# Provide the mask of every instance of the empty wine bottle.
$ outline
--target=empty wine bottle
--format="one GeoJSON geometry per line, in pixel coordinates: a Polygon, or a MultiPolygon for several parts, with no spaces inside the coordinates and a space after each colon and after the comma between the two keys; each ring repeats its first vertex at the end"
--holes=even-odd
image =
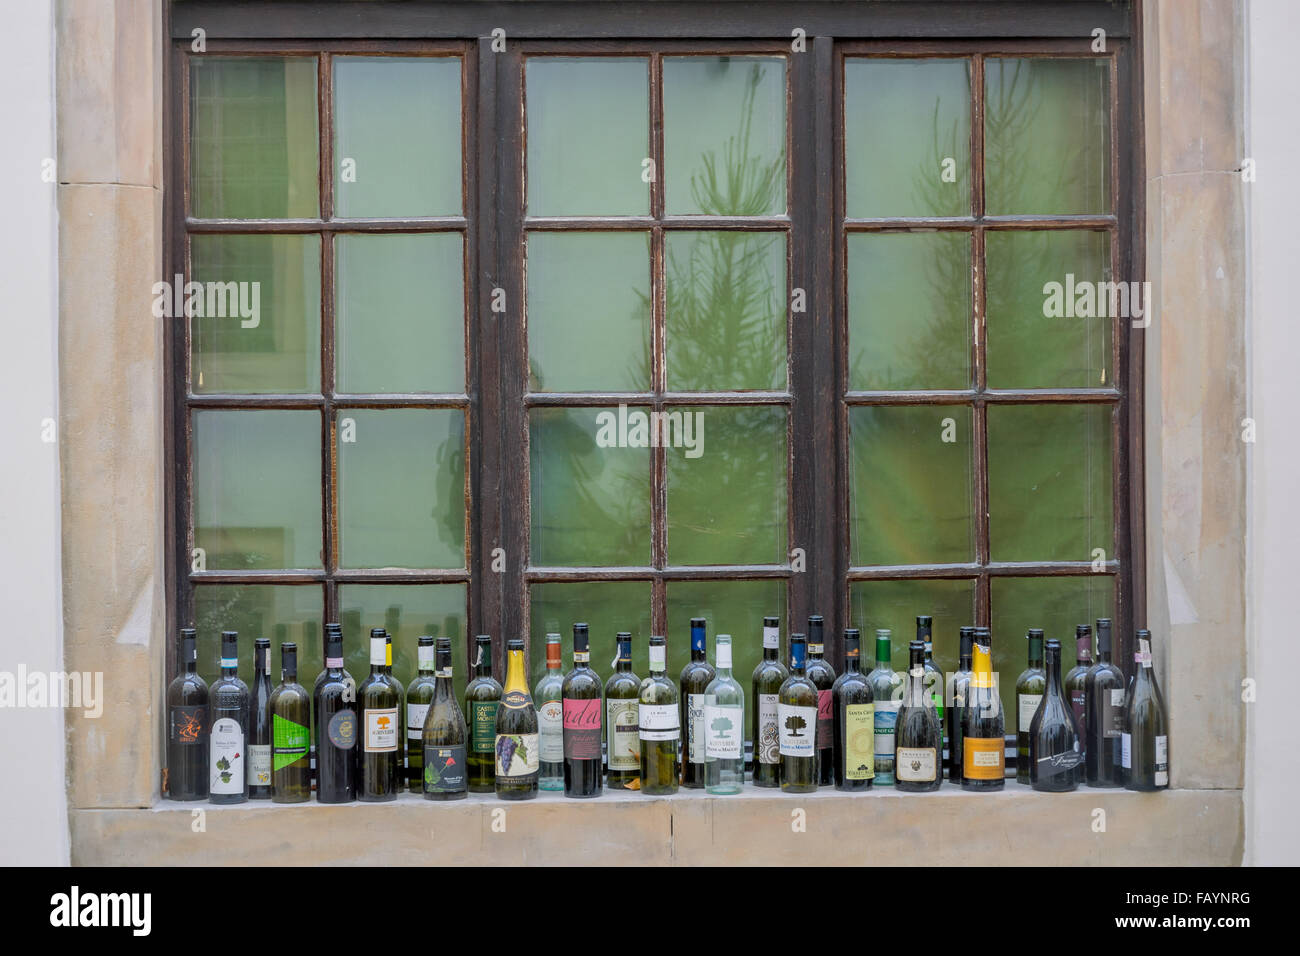
{"type": "Polygon", "coordinates": [[[394,676],[394,656],[393,635],[396,630],[396,621],[401,612],[399,607],[390,607],[385,618],[391,622],[391,628],[385,628],[385,664],[383,673],[386,680],[396,691],[398,698],[399,722],[399,731],[397,739],[397,748],[394,758],[390,763],[390,771],[393,777],[392,784],[394,793],[400,793],[405,787],[406,782],[405,769],[405,752],[407,739],[405,732],[405,688],[394,676]]]}
{"type": "Polygon", "coordinates": [[[437,637],[435,647],[435,683],[434,696],[424,720],[422,738],[424,776],[423,791],[425,799],[439,801],[465,799],[468,793],[467,760],[466,748],[468,735],[465,720],[454,694],[451,640],[447,637],[437,637]]]}
{"type": "MultiPolygon", "coordinates": [[[[538,716],[539,736],[539,790],[563,790],[565,785],[564,768],[564,718],[562,693],[564,678],[562,671],[561,636],[557,633],[547,633],[546,638],[546,671],[534,686],[533,697],[538,716]]],[[[599,741],[596,752],[599,758],[599,741]]]]}
{"type": "Polygon", "coordinates": [[[1148,791],[1167,788],[1169,781],[1168,735],[1166,711],[1155,675],[1151,650],[1151,632],[1145,628],[1136,631],[1135,655],[1135,673],[1128,696],[1125,733],[1122,738],[1122,763],[1125,773],[1125,785],[1129,790],[1148,791]]]}
{"type": "Polygon", "coordinates": [[[177,661],[182,670],[169,684],[167,697],[168,713],[167,756],[167,797],[179,801],[201,800],[209,796],[209,688],[197,671],[197,652],[196,629],[188,627],[180,629],[177,661]]]}
{"type": "Polygon", "coordinates": [[[423,723],[433,698],[436,682],[434,674],[435,666],[434,637],[426,635],[417,638],[417,674],[408,686],[406,694],[406,781],[409,791],[415,793],[423,792],[423,723]]]}
{"type": "Polygon", "coordinates": [[[473,677],[465,689],[465,718],[470,736],[470,744],[467,758],[468,788],[471,793],[494,793],[496,716],[502,693],[502,685],[493,678],[491,640],[489,635],[481,634],[476,636],[475,656],[473,665],[473,677]]]}
{"type": "Polygon", "coordinates": [[[974,634],[972,671],[963,718],[962,743],[963,754],[962,789],[974,791],[1001,790],[1005,785],[1005,754],[1003,710],[991,663],[991,634],[987,627],[977,627],[974,634]]]}
{"type": "Polygon", "coordinates": [[[573,668],[563,677],[560,690],[562,705],[562,783],[566,796],[580,798],[598,797],[602,792],[601,727],[602,698],[600,678],[590,666],[589,631],[586,623],[577,623],[573,629],[573,668]]]}
{"type": "Polygon", "coordinates": [[[1092,629],[1090,625],[1077,625],[1076,630],[1076,665],[1066,675],[1063,681],[1064,692],[1078,728],[1080,752],[1086,748],[1086,680],[1087,672],[1092,663],[1092,629]]]}
{"type": "Polygon", "coordinates": [[[779,689],[790,673],[780,659],[779,618],[767,615],[763,621],[762,657],[753,671],[752,680],[753,713],[752,728],[753,763],[752,781],[755,786],[773,788],[780,787],[779,711],[779,689]]]}
{"type": "Polygon", "coordinates": [[[498,799],[523,800],[536,798],[539,787],[539,738],[537,714],[528,688],[524,659],[524,641],[519,638],[510,638],[507,643],[507,675],[496,717],[494,752],[496,759],[494,786],[498,799]]]}
{"type": "Polygon", "coordinates": [[[629,789],[638,786],[641,763],[641,752],[639,722],[639,699],[640,681],[631,669],[631,647],[632,635],[628,632],[617,632],[615,669],[605,686],[607,750],[607,767],[606,784],[612,789],[629,789]]]}
{"type": "Polygon", "coordinates": [[[1061,646],[1058,640],[1048,640],[1046,644],[1045,695],[1030,724],[1029,763],[1032,789],[1050,792],[1067,792],[1076,789],[1081,775],[1083,756],[1079,743],[1078,727],[1063,690],[1061,676],[1061,646]]]}
{"type": "Polygon", "coordinates": [[[958,669],[949,675],[946,695],[948,699],[947,726],[949,754],[949,779],[956,784],[961,782],[963,765],[962,726],[972,671],[972,649],[975,627],[964,626],[959,629],[959,658],[958,669]]]}
{"type": "Polygon", "coordinates": [[[209,798],[213,804],[228,804],[241,803],[247,800],[247,774],[245,764],[249,708],[249,690],[238,674],[237,631],[223,631],[221,635],[221,676],[210,689],[211,710],[209,798]]]}
{"type": "Polygon", "coordinates": [[[639,693],[639,717],[641,792],[651,795],[665,795],[677,792],[679,783],[678,750],[681,733],[678,694],[677,689],[666,675],[666,639],[661,636],[651,636],[649,644],[649,676],[642,682],[639,693]]]}
{"type": "Polygon", "coordinates": [[[1018,677],[1016,686],[1017,712],[1017,749],[1016,778],[1018,783],[1027,785],[1031,783],[1029,744],[1030,733],[1029,729],[1034,715],[1042,701],[1046,686],[1046,679],[1043,667],[1043,647],[1044,631],[1033,627],[1027,632],[1028,658],[1027,667],[1018,677]]]}
{"type": "Polygon", "coordinates": [[[297,682],[297,647],[293,642],[281,643],[281,680],[270,697],[269,706],[272,718],[272,800],[276,803],[299,803],[309,801],[311,789],[309,752],[310,747],[311,699],[304,687],[297,682]]]}
{"type": "MultiPolygon", "coordinates": [[[[260,636],[255,641],[253,686],[250,690],[249,731],[246,766],[247,770],[249,799],[270,799],[272,795],[272,763],[271,759],[272,741],[272,721],[269,703],[272,690],[270,675],[270,640],[260,636]]],[[[282,624],[275,629],[281,633],[284,629],[282,624]]]]}
{"type": "Polygon", "coordinates": [[[895,729],[903,693],[903,678],[891,668],[892,650],[890,629],[877,629],[876,634],[876,666],[867,676],[873,692],[874,746],[874,780],[877,785],[887,786],[895,784],[895,729]]]}
{"type": "Polygon", "coordinates": [[[834,786],[841,791],[860,791],[871,788],[874,775],[874,709],[872,688],[860,668],[860,631],[854,627],[844,630],[845,672],[838,676],[832,687],[834,786]]]}
{"type": "Polygon", "coordinates": [[[362,744],[358,793],[358,799],[364,802],[383,802],[395,800],[400,787],[397,767],[402,730],[400,685],[386,675],[386,662],[390,659],[387,634],[381,627],[370,631],[370,673],[357,691],[362,727],[362,744]]]}
{"type": "Polygon", "coordinates": [[[824,620],[821,615],[811,615],[808,620],[808,636],[806,674],[817,689],[818,703],[818,716],[816,728],[816,745],[818,756],[818,786],[831,786],[834,782],[834,715],[832,699],[832,689],[837,676],[831,664],[824,659],[824,620]]]}
{"type": "Polygon", "coordinates": [[[690,657],[680,674],[680,722],[682,730],[681,761],[681,784],[688,788],[703,788],[705,784],[705,744],[704,705],[707,687],[716,675],[715,668],[708,662],[706,646],[706,619],[698,617],[690,619],[690,657]]]}
{"type": "Polygon", "coordinates": [[[325,671],[314,692],[313,699],[317,765],[317,801],[326,804],[348,803],[356,799],[359,773],[358,744],[360,733],[360,719],[357,701],[358,691],[355,680],[345,668],[342,630],[338,623],[326,623],[325,628],[325,671]]]}
{"type": "Polygon", "coordinates": [[[781,685],[778,704],[779,744],[781,759],[781,788],[783,792],[800,793],[816,791],[818,784],[818,755],[816,746],[817,688],[806,675],[806,635],[794,632],[790,637],[790,674],[781,685]]]}
{"type": "Polygon", "coordinates": [[[937,791],[942,785],[940,722],[928,689],[925,685],[925,642],[917,640],[909,643],[909,666],[905,684],[904,696],[898,714],[895,730],[895,789],[907,792],[937,791]]]}
{"type": "Polygon", "coordinates": [[[1125,694],[1123,674],[1112,662],[1112,623],[1108,618],[1096,621],[1096,661],[1088,670],[1085,681],[1086,725],[1085,750],[1086,779],[1089,786],[1107,788],[1122,787],[1122,737],[1125,721],[1125,694]]]}
{"type": "Polygon", "coordinates": [[[706,688],[704,717],[705,741],[705,774],[707,791],[713,794],[735,794],[741,791],[744,780],[744,757],[743,734],[745,709],[743,689],[732,675],[732,651],[730,635],[718,634],[715,639],[716,675],[706,688]]]}
{"type": "MultiPolygon", "coordinates": [[[[941,764],[943,756],[943,740],[946,728],[945,719],[945,676],[943,671],[935,661],[933,655],[932,618],[928,615],[919,615],[916,619],[917,640],[922,641],[924,646],[924,686],[938,717],[940,729],[940,739],[939,752],[941,764]]],[[[939,772],[942,780],[942,765],[939,772]]]]}

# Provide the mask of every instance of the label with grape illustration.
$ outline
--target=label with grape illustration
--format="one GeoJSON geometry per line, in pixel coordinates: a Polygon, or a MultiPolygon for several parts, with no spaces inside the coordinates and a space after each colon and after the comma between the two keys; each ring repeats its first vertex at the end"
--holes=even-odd
{"type": "Polygon", "coordinates": [[[774,764],[779,763],[779,736],[778,723],[779,699],[777,694],[759,694],[758,699],[759,731],[760,738],[757,744],[759,763],[774,764]]]}
{"type": "Polygon", "coordinates": [[[242,793],[245,786],[245,737],[243,729],[234,718],[221,718],[213,723],[210,740],[210,761],[211,777],[210,792],[221,794],[242,793]]]}
{"type": "Polygon", "coordinates": [[[529,734],[500,734],[496,736],[495,750],[496,758],[496,773],[497,777],[518,778],[538,773],[539,765],[539,736],[536,732],[529,734]]]}
{"type": "Polygon", "coordinates": [[[640,769],[639,701],[626,699],[607,699],[608,753],[608,766],[610,770],[624,771],[640,769]]]}
{"type": "Polygon", "coordinates": [[[778,707],[779,741],[779,751],[782,756],[801,757],[812,757],[815,752],[817,706],[800,706],[781,703],[778,707]]]}
{"type": "Polygon", "coordinates": [[[451,746],[428,746],[424,748],[424,792],[429,793],[457,793],[467,791],[466,766],[466,748],[462,745],[451,746]]]}

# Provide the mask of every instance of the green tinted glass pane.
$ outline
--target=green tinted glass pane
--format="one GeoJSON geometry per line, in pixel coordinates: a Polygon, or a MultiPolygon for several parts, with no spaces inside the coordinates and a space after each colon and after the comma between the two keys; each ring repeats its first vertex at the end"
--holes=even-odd
{"type": "Polygon", "coordinates": [[[850,447],[850,520],[851,562],[854,566],[968,562],[974,560],[974,529],[971,408],[959,406],[857,406],[849,409],[850,447]]]}
{"type": "Polygon", "coordinates": [[[786,60],[780,57],[665,57],[663,64],[664,131],[666,210],[669,214],[749,216],[783,214],[786,210],[786,60]]]}
{"type": "Polygon", "coordinates": [[[968,388],[971,384],[971,308],[970,237],[963,233],[934,232],[918,234],[850,234],[847,239],[850,370],[850,389],[877,390],[968,388]]]}
{"type": "Polygon", "coordinates": [[[191,239],[192,281],[203,284],[202,294],[186,300],[193,302],[191,325],[192,390],[196,393],[229,392],[269,393],[318,392],[320,375],[320,238],[315,235],[197,235],[191,239]]]}
{"type": "Polygon", "coordinates": [[[338,390],[353,393],[417,392],[463,392],[465,387],[464,335],[465,321],[463,238],[459,233],[341,235],[336,238],[337,336],[338,390]]]}
{"type": "Polygon", "coordinates": [[[620,630],[632,633],[632,670],[639,678],[648,676],[648,641],[651,625],[651,583],[647,581],[535,583],[530,589],[530,687],[545,673],[545,635],[552,632],[561,634],[563,668],[568,671],[572,661],[572,628],[574,623],[585,622],[589,628],[591,665],[604,683],[611,675],[616,654],[616,635],[620,630]]]}
{"type": "Polygon", "coordinates": [[[530,412],[531,561],[534,565],[643,566],[650,562],[650,457],[647,428],[635,427],[644,415],[644,409],[538,408],[530,412]]]}
{"type": "Polygon", "coordinates": [[[884,580],[852,583],[849,587],[851,626],[860,629],[862,640],[862,666],[868,669],[875,666],[875,630],[888,627],[892,633],[892,667],[905,673],[909,662],[908,643],[916,638],[915,616],[927,614],[932,617],[933,657],[946,675],[955,670],[958,662],[960,627],[974,624],[975,581],[968,579],[947,580],[926,579],[922,580],[884,580]]]}
{"type": "Polygon", "coordinates": [[[389,218],[457,215],[462,213],[461,60],[453,57],[402,58],[361,56],[335,58],[333,69],[335,108],[334,178],[337,216],[389,218]]]}
{"type": "Polygon", "coordinates": [[[562,58],[528,58],[526,69],[527,152],[527,207],[530,216],[617,215],[646,215],[649,211],[649,185],[643,178],[643,162],[649,155],[649,65],[645,58],[566,57],[562,58]]]}
{"type": "Polygon", "coordinates": [[[281,663],[280,645],[287,640],[297,645],[299,682],[309,686],[322,666],[323,589],[319,586],[217,585],[199,584],[194,587],[194,625],[198,633],[198,671],[208,683],[220,677],[220,631],[233,629],[239,633],[239,676],[251,686],[254,676],[254,641],[261,636],[271,640],[271,674],[273,684],[279,684],[281,663]]]}
{"type": "Polygon", "coordinates": [[[650,387],[651,294],[649,233],[532,233],[527,243],[527,324],[529,347],[529,388],[535,391],[647,391],[650,387]]]}
{"type": "Polygon", "coordinates": [[[251,56],[247,57],[194,57],[190,61],[192,134],[191,139],[191,215],[202,218],[312,218],[318,215],[319,151],[316,58],[251,56]]]}
{"type": "Polygon", "coordinates": [[[338,411],[338,528],[342,567],[464,568],[465,564],[465,416],[458,409],[346,409],[338,411]]]}
{"type": "Polygon", "coordinates": [[[369,633],[372,628],[383,626],[393,638],[393,675],[405,688],[417,673],[417,640],[419,636],[447,637],[451,639],[455,691],[458,700],[462,699],[466,678],[465,636],[466,624],[466,586],[460,583],[422,585],[340,585],[337,591],[343,632],[346,667],[359,684],[369,673],[369,633]]]}
{"type": "Polygon", "coordinates": [[[985,59],[985,158],[986,210],[989,215],[1028,214],[1101,214],[1111,212],[1110,173],[1109,58],[1002,58],[990,57],[985,59]]]}
{"type": "Polygon", "coordinates": [[[994,577],[991,581],[991,621],[996,655],[999,648],[1006,654],[1003,670],[1018,673],[1025,665],[1027,650],[1025,641],[1028,628],[1042,628],[1047,638],[1061,640],[1063,673],[1076,665],[1075,626],[1082,624],[1094,625],[1097,619],[1114,616],[1114,577],[1103,574],[1085,576],[1020,578],[994,577]]]}
{"type": "Polygon", "coordinates": [[[320,413],[313,410],[197,410],[192,413],[194,545],[203,550],[207,570],[233,570],[318,568],[322,566],[320,413]]]}
{"type": "Polygon", "coordinates": [[[966,59],[850,58],[845,61],[844,100],[846,215],[851,218],[951,217],[971,215],[970,190],[970,68],[966,59]]]}
{"type": "Polygon", "coordinates": [[[660,431],[661,443],[665,444],[667,496],[667,554],[669,564],[778,564],[787,561],[787,409],[777,406],[709,406],[669,408],[660,431]]]}
{"type": "Polygon", "coordinates": [[[700,232],[671,232],[667,236],[666,317],[667,380],[669,390],[714,390],[783,389],[787,382],[786,289],[786,243],[784,233],[700,232]]]}
{"type": "MultiPolygon", "coordinates": [[[[1115,384],[1111,358],[1112,309],[1108,284],[1111,278],[1109,237],[1103,231],[1050,231],[986,232],[988,385],[997,388],[1070,387],[1101,387],[1115,384]]],[[[1122,300],[1116,298],[1115,307],[1127,309],[1127,286],[1122,300]]]]}
{"type": "Polygon", "coordinates": [[[1112,409],[1109,405],[1063,406],[1045,405],[991,406],[988,410],[988,446],[990,477],[990,544],[993,561],[1093,561],[1093,549],[1103,549],[1107,560],[1113,559],[1112,494],[1112,409]]]}
{"type": "MultiPolygon", "coordinates": [[[[786,621],[786,580],[762,580],[758,581],[714,581],[668,582],[666,586],[668,629],[668,672],[675,680],[690,657],[690,618],[705,617],[707,624],[707,650],[709,661],[716,665],[715,638],[719,633],[732,636],[733,674],[749,696],[751,675],[762,655],[762,624],[764,616],[776,616],[782,621],[786,621]]],[[[788,635],[783,633],[782,650],[788,653],[788,635]]]]}

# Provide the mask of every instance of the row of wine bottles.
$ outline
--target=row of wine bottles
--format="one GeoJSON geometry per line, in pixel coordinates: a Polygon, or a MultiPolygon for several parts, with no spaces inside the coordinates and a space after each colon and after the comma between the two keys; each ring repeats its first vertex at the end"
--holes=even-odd
{"type": "MultiPolygon", "coordinates": [[[[874,669],[862,671],[860,631],[844,631],[845,671],[838,675],[824,656],[823,619],[814,614],[805,633],[790,634],[788,662],[781,659],[778,619],[764,618],[762,658],[752,674],[748,711],[745,690],[732,674],[731,637],[716,635],[713,664],[708,660],[705,619],[690,619],[691,654],[676,683],[666,675],[666,638],[649,638],[650,675],[642,680],[631,671],[631,633],[619,632],[614,672],[604,682],[590,665],[588,626],[574,624],[572,668],[563,673],[559,634],[546,635],[546,672],[531,692],[526,682],[523,640],[509,639],[505,685],[492,675],[491,637],[477,636],[473,673],[460,706],[453,689],[450,638],[418,638],[418,674],[406,690],[392,676],[392,638],[382,627],[370,631],[370,673],[359,687],[345,669],[341,626],[325,624],[325,666],[310,693],[297,681],[296,645],[282,642],[282,682],[271,689],[268,639],[256,639],[254,689],[238,678],[237,633],[221,633],[221,677],[209,688],[197,672],[195,630],[181,629],[180,658],[185,668],[168,690],[168,795],[174,799],[233,803],[262,798],[290,804],[310,800],[312,728],[316,744],[318,802],[391,801],[405,788],[436,801],[494,792],[503,799],[529,799],[540,790],[561,790],[572,798],[598,797],[604,787],[670,795],[681,786],[721,794],[739,793],[746,779],[744,726],[752,728],[752,784],[797,793],[828,786],[852,792],[887,784],[904,791],[936,790],[947,777],[967,790],[996,790],[1005,786],[1005,724],[987,627],[961,627],[958,670],[946,677],[933,658],[930,616],[919,616],[906,675],[891,669],[892,633],[877,630],[874,669]]],[[[1138,630],[1135,675],[1127,682],[1111,660],[1111,621],[1097,621],[1097,661],[1092,663],[1092,628],[1076,628],[1077,666],[1062,678],[1060,644],[1033,628],[1028,633],[1028,666],[1016,682],[1017,781],[1045,791],[1073,791],[1079,784],[1149,790],[1168,786],[1167,717],[1153,671],[1149,631],[1138,630]]]]}

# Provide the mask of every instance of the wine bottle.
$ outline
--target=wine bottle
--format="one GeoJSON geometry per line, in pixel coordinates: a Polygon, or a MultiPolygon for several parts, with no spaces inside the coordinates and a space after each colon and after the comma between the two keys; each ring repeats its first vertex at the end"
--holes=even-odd
{"type": "Polygon", "coordinates": [[[895,730],[895,788],[907,792],[920,792],[938,790],[942,784],[941,747],[941,725],[929,691],[925,684],[925,642],[918,640],[909,643],[909,666],[902,703],[899,710],[895,730]]]}
{"type": "Polygon", "coordinates": [[[607,750],[607,764],[606,785],[613,789],[635,789],[638,784],[641,765],[641,752],[639,722],[639,701],[640,681],[631,669],[631,633],[617,632],[615,669],[605,686],[607,750]]]}
{"type": "Polygon", "coordinates": [[[406,784],[405,757],[406,744],[405,723],[405,689],[394,676],[394,657],[393,634],[396,630],[396,622],[400,614],[400,607],[389,607],[387,617],[392,622],[392,629],[385,628],[385,657],[384,676],[386,680],[395,690],[398,696],[399,720],[399,731],[395,756],[389,767],[393,777],[392,787],[395,794],[402,792],[406,784]]]}
{"type": "Polygon", "coordinates": [[[1088,669],[1085,680],[1086,735],[1084,748],[1085,756],[1086,779],[1089,786],[1107,788],[1122,787],[1122,738],[1125,720],[1125,692],[1123,674],[1112,662],[1112,624],[1109,618],[1096,621],[1096,662],[1088,669]]]}
{"type": "Polygon", "coordinates": [[[962,739],[963,762],[961,787],[965,790],[975,791],[1002,790],[1005,785],[1005,771],[1004,714],[991,663],[991,635],[988,627],[977,627],[974,634],[972,657],[972,673],[963,714],[962,739]]]}
{"type": "Polygon", "coordinates": [[[716,676],[707,685],[704,697],[705,776],[707,792],[722,795],[740,793],[743,786],[745,768],[743,737],[745,711],[743,689],[732,675],[732,648],[730,635],[718,634],[715,639],[716,676]]]}
{"type": "Polygon", "coordinates": [[[311,791],[310,750],[311,700],[305,688],[297,682],[297,648],[294,642],[281,643],[282,679],[270,696],[269,706],[272,722],[272,800],[276,803],[299,803],[309,801],[311,791]]]}
{"type": "Polygon", "coordinates": [[[860,631],[854,627],[843,631],[845,671],[837,677],[832,688],[833,734],[833,776],[835,789],[843,791],[859,791],[871,788],[874,775],[874,705],[871,687],[860,668],[860,631]]]}
{"type": "Polygon", "coordinates": [[[833,695],[832,689],[837,676],[831,664],[824,659],[824,621],[821,615],[811,615],[808,620],[808,634],[806,674],[817,689],[818,711],[815,742],[818,758],[818,786],[831,786],[834,782],[834,714],[832,701],[833,695]]]}
{"type": "MultiPolygon", "coordinates": [[[[271,775],[272,723],[269,705],[272,688],[270,677],[270,639],[260,637],[255,640],[254,667],[254,682],[250,690],[249,729],[246,763],[249,799],[268,799],[272,798],[271,775]]],[[[281,625],[276,627],[277,633],[285,630],[281,625]]]]}
{"type": "Polygon", "coordinates": [[[359,773],[358,758],[358,741],[360,733],[360,720],[357,702],[358,690],[354,679],[344,667],[342,628],[336,623],[327,623],[324,628],[325,652],[324,680],[320,681],[313,695],[317,765],[317,801],[326,804],[348,803],[356,800],[359,773]]]}
{"type": "Polygon", "coordinates": [[[895,784],[895,728],[903,694],[903,681],[901,676],[891,668],[892,649],[890,629],[877,629],[876,634],[876,667],[869,673],[867,678],[873,693],[874,747],[874,782],[879,785],[886,786],[895,784]]]}
{"type": "Polygon", "coordinates": [[[666,642],[664,636],[651,636],[649,643],[649,675],[641,684],[639,692],[639,720],[641,791],[649,795],[665,795],[677,792],[679,782],[678,749],[681,734],[678,691],[666,674],[666,642]]]}
{"type": "Polygon", "coordinates": [[[1064,692],[1078,728],[1080,752],[1083,752],[1086,745],[1086,674],[1092,663],[1092,627],[1086,624],[1076,626],[1076,665],[1066,675],[1063,682],[1064,692]]]}
{"type": "MultiPolygon", "coordinates": [[[[944,749],[943,740],[945,733],[945,674],[933,658],[932,617],[928,615],[919,615],[916,619],[917,640],[922,641],[924,646],[923,677],[924,686],[934,708],[939,722],[940,732],[939,756],[942,763],[944,749]]],[[[942,780],[942,765],[939,772],[942,780]]]]}
{"type": "MultiPolygon", "coordinates": [[[[546,671],[534,687],[533,697],[538,716],[539,732],[539,790],[564,790],[564,719],[562,691],[564,678],[562,671],[561,636],[557,633],[547,633],[546,638],[546,671]]],[[[599,739],[597,745],[597,757],[599,757],[599,739]]]]}
{"type": "Polygon", "coordinates": [[[779,618],[767,615],[763,623],[763,638],[762,657],[752,674],[753,719],[751,724],[753,753],[752,783],[758,787],[777,788],[781,784],[778,716],[780,688],[790,673],[780,659],[779,634],[779,618]]]}
{"type": "Polygon", "coordinates": [[[249,689],[238,676],[237,631],[223,631],[221,635],[221,677],[211,686],[211,728],[209,748],[209,800],[215,804],[232,804],[245,802],[248,797],[245,762],[249,711],[249,689]]]}
{"type": "Polygon", "coordinates": [[[1046,681],[1043,666],[1043,647],[1044,633],[1042,629],[1032,628],[1027,631],[1028,654],[1027,667],[1018,677],[1016,687],[1017,713],[1017,748],[1016,777],[1017,783],[1028,785],[1031,781],[1029,745],[1030,725],[1045,693],[1046,681]]]}
{"type": "Polygon", "coordinates": [[[399,759],[399,743],[401,739],[401,695],[399,685],[388,677],[385,668],[391,652],[384,628],[373,628],[370,633],[370,673],[357,691],[362,723],[362,745],[358,799],[364,802],[383,802],[395,800],[399,789],[396,767],[399,759]]]}
{"type": "Polygon", "coordinates": [[[427,800],[446,801],[467,798],[468,788],[466,744],[468,735],[465,719],[456,700],[454,691],[451,641],[450,637],[437,637],[435,647],[435,682],[434,697],[425,716],[422,732],[423,795],[427,800]]]}
{"type": "Polygon", "coordinates": [[[1155,675],[1151,650],[1151,632],[1145,628],[1136,631],[1135,673],[1128,696],[1125,732],[1122,737],[1122,763],[1125,773],[1125,785],[1129,790],[1148,791],[1167,788],[1169,783],[1168,730],[1166,711],[1155,675]]]}
{"type": "Polygon", "coordinates": [[[417,675],[409,684],[406,694],[406,780],[409,791],[415,793],[423,793],[423,723],[432,700],[436,683],[434,672],[434,637],[420,635],[417,639],[417,675]]]}
{"type": "Polygon", "coordinates": [[[790,663],[789,674],[780,687],[778,697],[779,748],[781,764],[781,791],[792,793],[814,792],[818,786],[818,753],[816,745],[816,724],[818,709],[817,688],[807,676],[807,638],[803,633],[791,633],[790,638],[790,663]]]}
{"type": "Polygon", "coordinates": [[[1075,790],[1082,775],[1083,754],[1079,744],[1079,731],[1063,689],[1061,675],[1061,644],[1055,639],[1046,641],[1046,693],[1031,722],[1029,762],[1032,789],[1048,792],[1066,792],[1075,790]]]}
{"type": "Polygon", "coordinates": [[[197,652],[196,629],[188,627],[180,629],[177,661],[183,669],[169,684],[167,696],[168,714],[167,755],[167,796],[177,801],[201,800],[209,796],[209,688],[197,671],[197,652]]]}
{"type": "Polygon", "coordinates": [[[497,798],[509,800],[524,800],[536,798],[539,788],[539,734],[537,713],[528,687],[524,659],[524,642],[520,637],[507,640],[507,675],[496,717],[494,750],[496,759],[494,785],[497,798]]]}
{"type": "Polygon", "coordinates": [[[962,725],[972,671],[972,652],[974,627],[964,626],[959,629],[959,668],[949,676],[946,694],[949,704],[946,717],[949,753],[949,779],[954,783],[961,783],[963,758],[962,745],[962,725]]]}
{"type": "Polygon", "coordinates": [[[706,688],[716,675],[715,667],[708,662],[706,647],[706,620],[697,617],[690,620],[691,647],[689,660],[680,673],[680,724],[682,728],[681,767],[681,782],[684,787],[695,789],[705,787],[705,766],[706,762],[704,712],[706,688]]]}
{"type": "Polygon", "coordinates": [[[590,666],[589,633],[586,623],[577,623],[573,630],[573,668],[562,680],[559,692],[562,701],[561,782],[566,796],[580,798],[598,797],[602,791],[601,728],[602,695],[600,678],[590,666]]]}
{"type": "Polygon", "coordinates": [[[473,666],[473,678],[465,689],[465,720],[471,737],[467,759],[468,788],[471,793],[494,793],[496,716],[502,693],[501,684],[492,676],[492,653],[490,636],[485,634],[476,635],[475,658],[473,666]]]}

